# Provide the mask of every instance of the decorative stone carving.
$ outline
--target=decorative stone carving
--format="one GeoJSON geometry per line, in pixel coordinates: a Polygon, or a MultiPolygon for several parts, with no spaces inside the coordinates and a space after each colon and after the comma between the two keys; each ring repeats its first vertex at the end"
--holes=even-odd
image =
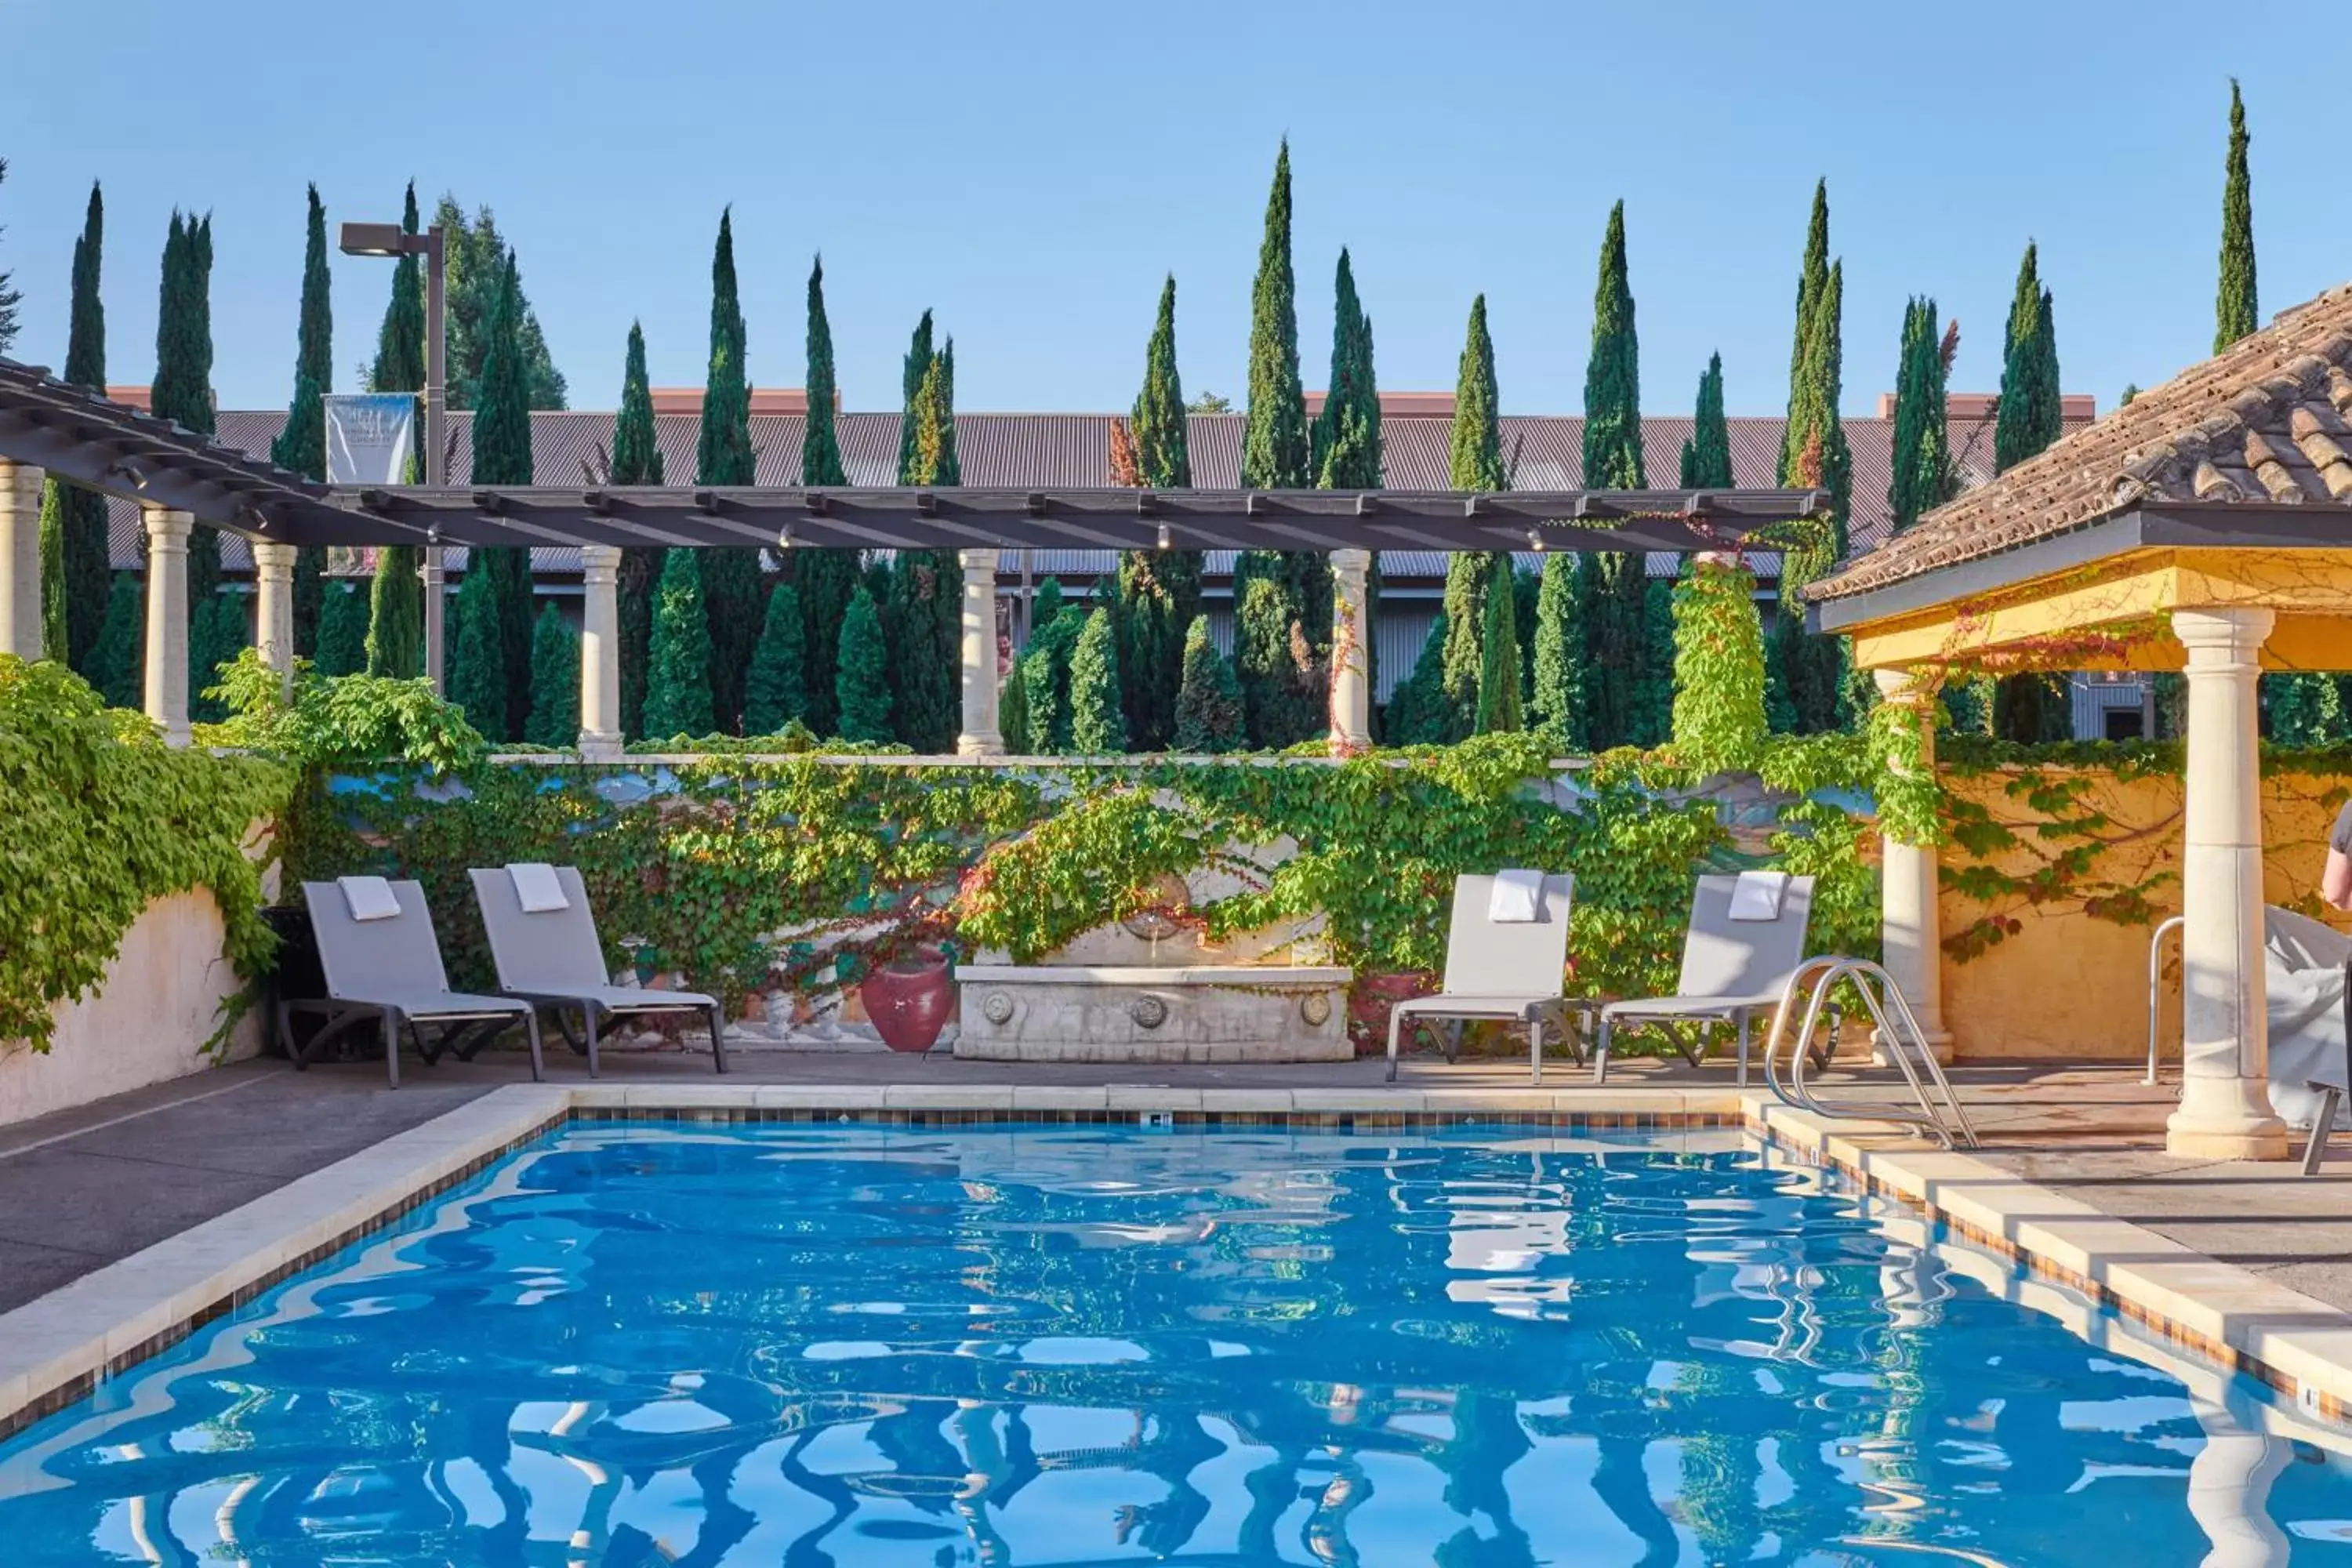
{"type": "Polygon", "coordinates": [[[987,1021],[994,1025],[1003,1026],[1010,1021],[1014,1012],[1014,1002],[1010,994],[1003,991],[994,991],[986,995],[982,1005],[982,1013],[987,1021]]]}
{"type": "Polygon", "coordinates": [[[1191,965],[1013,965],[965,964],[956,972],[967,1000],[955,1055],[965,1059],[1102,1062],[1345,1061],[1354,1054],[1345,1028],[1343,997],[1352,975],[1345,967],[1267,964],[1191,965]]]}
{"type": "Polygon", "coordinates": [[[1160,996],[1147,993],[1138,996],[1129,1002],[1128,1009],[1129,1017],[1140,1027],[1148,1029],[1157,1028],[1166,1022],[1169,1011],[1167,1003],[1160,996]]]}
{"type": "Polygon", "coordinates": [[[1318,991],[1309,993],[1300,1000],[1299,1008],[1301,1018],[1311,1028],[1320,1027],[1329,1020],[1332,1010],[1328,993],[1318,991]]]}

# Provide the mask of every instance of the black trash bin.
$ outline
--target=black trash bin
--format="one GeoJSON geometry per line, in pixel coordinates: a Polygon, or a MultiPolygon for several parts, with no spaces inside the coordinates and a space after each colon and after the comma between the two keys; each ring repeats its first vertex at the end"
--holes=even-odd
{"type": "MultiPolygon", "coordinates": [[[[279,940],[274,967],[265,995],[264,1049],[271,1055],[286,1056],[289,1046],[278,1028],[278,1003],[283,998],[317,999],[325,997],[328,993],[314,933],[306,909],[297,904],[266,907],[260,913],[279,940]]],[[[296,1020],[293,1026],[306,1040],[320,1025],[314,1017],[296,1020]]]]}

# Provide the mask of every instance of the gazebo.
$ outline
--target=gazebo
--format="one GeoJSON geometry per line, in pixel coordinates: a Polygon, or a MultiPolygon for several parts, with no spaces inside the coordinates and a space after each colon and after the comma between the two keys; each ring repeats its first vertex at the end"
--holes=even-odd
{"type": "MultiPolygon", "coordinates": [[[[1949,670],[2120,669],[2185,672],[2188,707],[2183,857],[2183,1089],[2167,1136],[2169,1152],[2186,1157],[2272,1159],[2286,1155],[2286,1131],[2268,1100],[2257,678],[2265,671],[2352,670],[2352,285],[2280,314],[2272,324],[1922,519],[1916,526],[1807,591],[1813,627],[1850,637],[1857,666],[1872,670],[1888,701],[1910,706],[1931,748],[1935,696],[1949,670]]],[[[1885,884],[1888,961],[1930,1030],[1939,1027],[1935,848],[1889,843],[1885,884]]]]}

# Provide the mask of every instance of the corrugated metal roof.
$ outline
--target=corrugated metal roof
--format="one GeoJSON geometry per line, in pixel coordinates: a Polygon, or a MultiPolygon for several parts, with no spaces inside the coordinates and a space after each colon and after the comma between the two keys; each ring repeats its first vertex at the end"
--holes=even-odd
{"type": "MultiPolygon", "coordinates": [[[[965,481],[975,486],[1097,487],[1108,485],[1110,415],[974,413],[957,416],[958,448],[965,481]]],[[[1514,480],[1520,489],[1580,488],[1582,418],[1507,415],[1500,422],[1504,451],[1518,460],[1514,480]]],[[[532,416],[533,472],[551,484],[594,483],[601,479],[614,418],[610,413],[565,411],[532,416]]],[[[1853,457],[1853,545],[1860,552],[1885,537],[1892,430],[1888,421],[1852,417],[1844,425],[1853,457]]],[[[1446,489],[1450,420],[1401,417],[1383,426],[1385,482],[1396,489],[1446,489]]],[[[884,487],[896,482],[899,417],[897,413],[847,413],[835,426],[850,483],[884,487]]],[[[1194,480],[1203,488],[1238,488],[1244,415],[1192,415],[1188,433],[1194,480]]],[[[750,419],[758,484],[798,484],[805,416],[761,415],[750,419]]],[[[1773,482],[1783,421],[1773,416],[1728,420],[1735,483],[1768,489],[1773,482]]],[[[1644,416],[1646,470],[1656,479],[1674,475],[1694,424],[1688,416],[1644,416]]],[[[263,457],[286,420],[283,410],[226,410],[218,415],[218,440],[263,457]]],[[[695,415],[657,416],[656,437],[671,483],[691,481],[700,428],[695,415]]],[[[1969,486],[1990,479],[1990,431],[1973,418],[1952,423],[1952,444],[1969,486]]],[[[136,509],[118,500],[111,509],[111,541],[117,567],[136,567],[141,558],[136,509]]],[[[1108,552],[1038,552],[1037,574],[1108,571],[1108,552]]],[[[472,415],[449,416],[452,483],[470,481],[472,415]]],[[[1422,560],[1431,552],[1384,552],[1383,571],[1402,577],[1443,574],[1442,557],[1433,568],[1422,560]]],[[[539,571],[577,572],[577,549],[548,547],[532,552],[539,571]]],[[[232,571],[250,570],[242,540],[224,541],[224,564],[232,571]]],[[[1216,552],[1207,563],[1215,576],[1230,573],[1231,552],[1216,552]]],[[[1672,575],[1675,557],[1654,555],[1651,574],[1672,575]]],[[[1768,577],[1778,571],[1773,556],[1752,557],[1768,577]]]]}

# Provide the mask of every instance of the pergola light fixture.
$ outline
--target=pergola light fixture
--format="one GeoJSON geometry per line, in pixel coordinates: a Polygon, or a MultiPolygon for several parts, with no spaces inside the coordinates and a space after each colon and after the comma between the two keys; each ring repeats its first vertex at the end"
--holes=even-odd
{"type": "Polygon", "coordinates": [[[148,488],[149,477],[146,471],[133,461],[126,458],[115,460],[105,468],[106,477],[121,479],[130,483],[134,489],[143,492],[148,488]]]}
{"type": "Polygon", "coordinates": [[[339,246],[345,255],[371,257],[394,257],[428,254],[430,247],[429,237],[422,234],[410,234],[398,223],[347,222],[341,226],[339,246]]]}

